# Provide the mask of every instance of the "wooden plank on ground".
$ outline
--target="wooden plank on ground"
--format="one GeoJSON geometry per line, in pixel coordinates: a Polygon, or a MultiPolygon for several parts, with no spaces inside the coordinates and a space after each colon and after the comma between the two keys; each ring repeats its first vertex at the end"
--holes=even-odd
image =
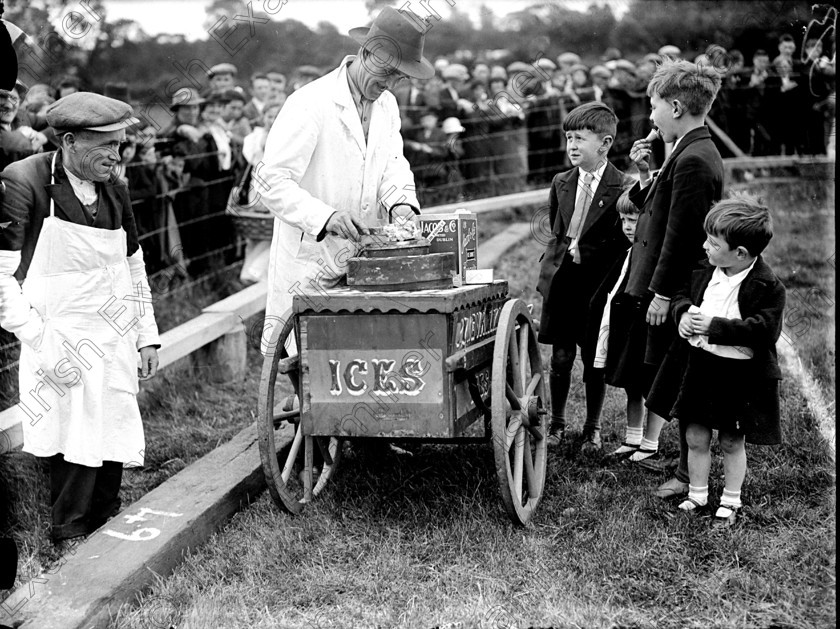
{"type": "Polygon", "coordinates": [[[193,319],[166,332],[161,335],[161,347],[159,351],[160,369],[188,355],[232,330],[241,322],[234,312],[209,312],[204,313],[193,319]]]}
{"type": "MultiPolygon", "coordinates": [[[[15,621],[23,621],[22,629],[102,629],[121,605],[132,602],[139,591],[152,584],[156,576],[169,574],[188,550],[196,548],[220,528],[229,517],[257,496],[266,487],[260,459],[256,424],[251,424],[229,441],[198,460],[137,501],[76,547],[66,561],[50,574],[43,574],[17,590],[0,606],[0,622],[16,626],[15,621]]],[[[278,449],[290,442],[293,436],[291,425],[286,423],[277,440],[278,449]]]]}
{"type": "Polygon", "coordinates": [[[267,287],[267,282],[263,281],[251,285],[242,290],[203,309],[204,313],[223,312],[234,313],[244,319],[252,316],[264,310],[266,305],[267,287]]]}

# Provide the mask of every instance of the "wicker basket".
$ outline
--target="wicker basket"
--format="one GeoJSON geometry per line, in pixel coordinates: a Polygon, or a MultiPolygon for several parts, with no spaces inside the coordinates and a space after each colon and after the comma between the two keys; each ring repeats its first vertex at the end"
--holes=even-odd
{"type": "Polygon", "coordinates": [[[228,212],[239,235],[246,238],[271,241],[273,233],[274,217],[271,213],[253,211],[241,210],[232,211],[229,205],[228,212]]]}

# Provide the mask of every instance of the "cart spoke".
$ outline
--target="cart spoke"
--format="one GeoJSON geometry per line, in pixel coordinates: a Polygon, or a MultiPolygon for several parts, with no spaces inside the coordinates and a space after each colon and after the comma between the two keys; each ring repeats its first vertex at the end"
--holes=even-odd
{"type": "Polygon", "coordinates": [[[332,455],[329,451],[330,442],[329,438],[320,437],[316,437],[316,442],[324,460],[324,466],[331,466],[333,463],[332,455]]]}
{"type": "Polygon", "coordinates": [[[525,456],[525,445],[526,441],[524,428],[520,427],[515,436],[515,443],[513,469],[513,486],[517,500],[521,506],[522,500],[523,461],[525,456]]]}
{"type": "Polygon", "coordinates": [[[519,356],[520,370],[523,375],[523,382],[524,384],[526,371],[529,371],[530,366],[530,362],[528,354],[529,348],[529,327],[523,323],[521,323],[519,329],[519,356]]]}
{"type": "Polygon", "coordinates": [[[527,400],[533,396],[539,383],[541,379],[542,374],[538,372],[532,376],[529,382],[525,392],[524,398],[527,400]]]}
{"type": "Polygon", "coordinates": [[[517,411],[521,410],[521,403],[519,399],[510,384],[506,382],[506,397],[511,406],[512,410],[517,411]]]}
{"type": "Polygon", "coordinates": [[[510,333],[508,340],[509,367],[513,378],[512,386],[518,397],[522,396],[523,387],[521,368],[519,357],[519,353],[516,333],[514,328],[510,333]]]}
{"type": "Polygon", "coordinates": [[[294,465],[303,437],[303,433],[300,425],[298,424],[296,428],[295,436],[291,445],[281,476],[283,483],[287,483],[294,465]]]}
{"type": "Polygon", "coordinates": [[[516,413],[512,418],[505,431],[505,450],[509,451],[512,444],[519,430],[522,425],[520,413],[516,413]]]}
{"type": "Polygon", "coordinates": [[[539,495],[538,479],[536,477],[533,458],[535,454],[531,446],[531,440],[529,435],[527,432],[525,435],[526,442],[524,450],[525,450],[525,475],[527,483],[529,497],[535,497],[539,495]]]}

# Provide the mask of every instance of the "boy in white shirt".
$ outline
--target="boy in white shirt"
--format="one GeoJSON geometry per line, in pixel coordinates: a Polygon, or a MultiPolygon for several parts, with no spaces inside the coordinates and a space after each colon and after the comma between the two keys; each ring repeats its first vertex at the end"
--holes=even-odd
{"type": "Polygon", "coordinates": [[[687,355],[680,388],[671,414],[685,422],[688,451],[689,494],[678,508],[688,512],[702,511],[708,505],[708,480],[711,461],[710,445],[712,430],[716,429],[724,459],[725,486],[715,518],[715,525],[728,526],[733,524],[742,505],[740,495],[747,468],[745,442],[773,446],[781,442],[779,399],[779,382],[781,378],[775,346],[782,328],[786,289],[760,255],[772,238],[773,230],[769,210],[756,198],[744,195],[718,202],[705,218],[704,227],[708,237],[703,246],[709,262],[692,273],[691,283],[673,297],[671,312],[681,338],[688,342],[675,341],[678,351],[671,350],[663,368],[687,355]]]}

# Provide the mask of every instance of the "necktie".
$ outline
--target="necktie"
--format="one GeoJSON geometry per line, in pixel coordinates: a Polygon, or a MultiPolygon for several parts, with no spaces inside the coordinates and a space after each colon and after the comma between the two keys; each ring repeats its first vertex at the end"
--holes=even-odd
{"type": "Polygon", "coordinates": [[[581,262],[580,254],[577,246],[592,199],[593,195],[591,188],[591,183],[594,178],[593,173],[585,172],[583,179],[584,186],[577,196],[574,212],[567,231],[567,235],[571,240],[568,251],[573,257],[573,262],[577,264],[581,262]]]}

